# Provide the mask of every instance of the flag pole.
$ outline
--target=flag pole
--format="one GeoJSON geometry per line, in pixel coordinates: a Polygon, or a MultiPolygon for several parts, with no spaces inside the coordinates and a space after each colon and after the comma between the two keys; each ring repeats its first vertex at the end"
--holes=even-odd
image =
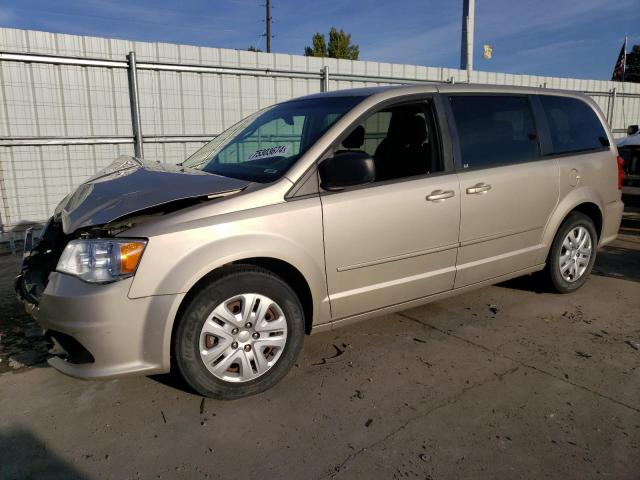
{"type": "Polygon", "coordinates": [[[623,64],[622,79],[621,89],[623,95],[621,96],[622,100],[622,113],[624,125],[626,128],[628,125],[626,116],[625,105],[624,85],[624,81],[626,70],[626,65],[627,47],[628,35],[625,33],[624,52],[623,64]]]}
{"type": "Polygon", "coordinates": [[[625,34],[624,49],[623,62],[622,77],[621,79],[623,83],[626,69],[626,64],[627,48],[627,44],[628,36],[629,35],[625,34]]]}

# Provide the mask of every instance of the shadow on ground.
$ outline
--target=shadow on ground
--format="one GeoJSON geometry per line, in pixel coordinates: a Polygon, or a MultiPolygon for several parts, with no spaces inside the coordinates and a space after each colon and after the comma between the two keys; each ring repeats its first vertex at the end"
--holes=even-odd
{"type": "Polygon", "coordinates": [[[197,394],[190,385],[188,385],[178,372],[173,371],[166,374],[151,375],[148,378],[162,385],[175,389],[179,390],[186,393],[193,394],[197,394]]]}
{"type": "Polygon", "coordinates": [[[624,248],[615,246],[610,246],[606,247],[599,253],[597,262],[593,270],[593,274],[640,282],[640,243],[637,249],[624,248]]]}
{"type": "Polygon", "coordinates": [[[640,282],[640,210],[633,210],[624,214],[618,237],[612,244],[605,247],[599,252],[598,258],[593,273],[599,275],[640,282]]]}
{"type": "Polygon", "coordinates": [[[0,478],[9,480],[45,478],[49,480],[82,480],[87,478],[62,459],[48,449],[43,442],[29,432],[21,429],[10,429],[5,431],[0,430],[0,478]]]}

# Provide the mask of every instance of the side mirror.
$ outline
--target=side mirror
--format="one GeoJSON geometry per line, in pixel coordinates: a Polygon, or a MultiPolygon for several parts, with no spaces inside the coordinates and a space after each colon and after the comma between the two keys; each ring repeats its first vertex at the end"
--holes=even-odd
{"type": "Polygon", "coordinates": [[[633,135],[639,132],[639,126],[637,125],[629,125],[627,129],[627,135],[633,135]]]}
{"type": "Polygon", "coordinates": [[[321,187],[326,190],[333,191],[339,190],[349,187],[373,182],[375,179],[375,166],[373,158],[365,152],[359,151],[339,151],[334,156],[324,160],[318,167],[321,181],[321,187]]]}

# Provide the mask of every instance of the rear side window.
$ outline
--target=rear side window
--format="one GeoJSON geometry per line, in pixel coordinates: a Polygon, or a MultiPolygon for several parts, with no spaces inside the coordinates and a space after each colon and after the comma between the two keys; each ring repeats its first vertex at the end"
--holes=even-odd
{"type": "Polygon", "coordinates": [[[482,168],[531,161],[539,158],[539,150],[535,125],[528,98],[524,96],[465,96],[451,96],[450,100],[459,140],[463,168],[482,168]]]}
{"type": "Polygon", "coordinates": [[[573,98],[541,95],[539,97],[548,122],[552,144],[554,154],[562,154],[600,149],[609,146],[607,135],[599,119],[593,109],[583,101],[573,98]]]}

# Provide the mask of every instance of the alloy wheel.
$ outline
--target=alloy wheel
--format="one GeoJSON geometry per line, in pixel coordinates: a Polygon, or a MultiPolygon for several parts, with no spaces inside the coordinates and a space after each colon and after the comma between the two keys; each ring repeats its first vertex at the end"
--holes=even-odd
{"type": "Polygon", "coordinates": [[[569,231],[564,240],[560,250],[559,267],[562,278],[567,282],[572,283],[580,279],[588,268],[593,251],[592,240],[589,232],[584,226],[577,226],[569,231]]]}

